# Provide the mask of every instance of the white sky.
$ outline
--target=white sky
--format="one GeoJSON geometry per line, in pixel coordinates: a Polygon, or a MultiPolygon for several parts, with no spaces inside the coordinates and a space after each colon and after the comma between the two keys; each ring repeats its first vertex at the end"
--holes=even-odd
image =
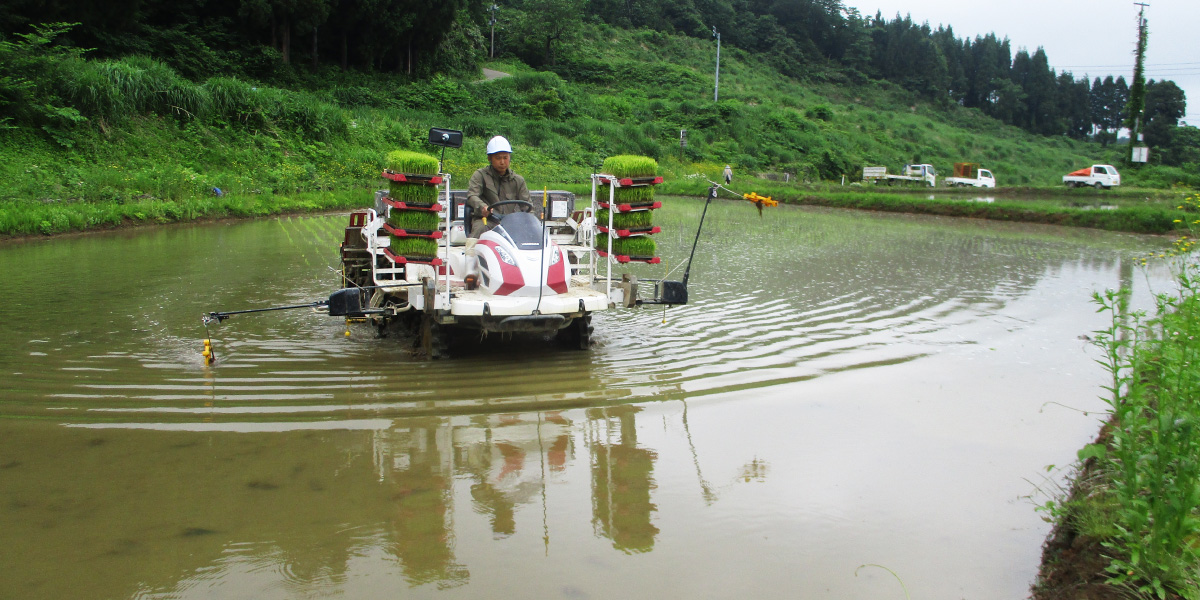
{"type": "MultiPolygon", "coordinates": [[[[1015,0],[975,2],[952,0],[843,0],[844,6],[857,8],[863,16],[874,16],[878,9],[889,21],[900,15],[909,15],[917,23],[927,22],[934,30],[940,25],[950,25],[959,40],[993,32],[1000,38],[1009,38],[1014,56],[1018,49],[1025,48],[1032,54],[1039,46],[1045,49],[1051,66],[1056,72],[1071,71],[1077,79],[1124,75],[1127,81],[1132,81],[1138,8],[1131,0],[1015,0]]],[[[1200,0],[1142,0],[1150,5],[1145,10],[1149,33],[1146,61],[1146,79],[1170,79],[1186,92],[1188,114],[1183,118],[1191,125],[1200,126],[1200,36],[1196,33],[1200,22],[1200,0]]]]}

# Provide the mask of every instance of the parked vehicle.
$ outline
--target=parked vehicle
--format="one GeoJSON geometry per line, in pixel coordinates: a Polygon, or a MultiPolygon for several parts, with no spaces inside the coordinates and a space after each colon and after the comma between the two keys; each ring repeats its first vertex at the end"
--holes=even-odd
{"type": "Polygon", "coordinates": [[[995,188],[996,185],[993,173],[989,170],[979,168],[979,163],[955,163],[954,168],[954,176],[945,178],[945,184],[949,186],[962,187],[969,186],[981,188],[995,188]]]}
{"type": "Polygon", "coordinates": [[[1112,188],[1120,185],[1120,176],[1116,168],[1110,165],[1092,165],[1091,167],[1080,169],[1069,174],[1063,176],[1063,182],[1069,188],[1089,186],[1099,189],[1112,188]]]}
{"type": "Polygon", "coordinates": [[[936,186],[937,171],[931,164],[909,164],[904,167],[902,174],[888,174],[886,167],[863,167],[863,181],[868,181],[874,183],[883,183],[887,185],[899,184],[924,183],[930,187],[936,186]]]}

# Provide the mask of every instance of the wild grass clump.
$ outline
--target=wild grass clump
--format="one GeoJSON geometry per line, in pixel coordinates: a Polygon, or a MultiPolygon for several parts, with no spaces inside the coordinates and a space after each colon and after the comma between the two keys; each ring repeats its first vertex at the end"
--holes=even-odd
{"type": "Polygon", "coordinates": [[[390,242],[390,247],[393,253],[401,256],[410,257],[430,257],[436,255],[438,246],[437,240],[422,238],[393,238],[390,242]]]}
{"type": "MultiPolygon", "coordinates": [[[[646,236],[633,236],[624,238],[612,237],[612,246],[614,254],[636,257],[651,257],[656,256],[656,244],[653,238],[646,236]]],[[[598,234],[596,240],[596,248],[604,251],[608,248],[609,235],[604,234],[598,234]]]]}
{"type": "Polygon", "coordinates": [[[199,87],[208,95],[210,114],[236,121],[245,121],[255,108],[250,85],[236,78],[230,77],[212,77],[199,87]]]}
{"type": "Polygon", "coordinates": [[[1135,587],[1140,594],[1164,599],[1171,592],[1189,600],[1200,599],[1200,379],[1200,265],[1185,260],[1178,274],[1178,292],[1156,296],[1156,314],[1128,311],[1129,289],[1094,294],[1095,302],[1112,317],[1109,328],[1096,332],[1095,339],[1105,356],[1099,361],[1112,376],[1106,399],[1110,406],[1111,436],[1107,443],[1088,446],[1079,452],[1081,458],[1094,457],[1100,462],[1101,484],[1092,486],[1090,495],[1058,509],[1059,519],[1088,512],[1090,506],[1100,506],[1109,517],[1100,537],[1110,559],[1110,582],[1135,587]]]}
{"type": "MultiPolygon", "coordinates": [[[[625,213],[617,212],[612,215],[613,226],[618,229],[644,229],[652,226],[653,216],[653,211],[634,211],[625,213]]],[[[597,223],[602,226],[607,226],[609,219],[609,209],[600,209],[597,213],[597,223]]]]}
{"type": "Polygon", "coordinates": [[[387,220],[388,224],[399,229],[418,231],[432,231],[437,229],[439,224],[439,218],[438,213],[429,211],[406,210],[391,208],[387,220]]]}

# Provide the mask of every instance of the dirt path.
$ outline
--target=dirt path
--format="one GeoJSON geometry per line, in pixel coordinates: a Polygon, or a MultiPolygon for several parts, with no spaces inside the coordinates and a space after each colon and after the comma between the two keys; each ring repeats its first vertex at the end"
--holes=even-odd
{"type": "Polygon", "coordinates": [[[481,68],[484,76],[484,81],[488,81],[496,79],[510,76],[511,74],[486,68],[481,68]]]}

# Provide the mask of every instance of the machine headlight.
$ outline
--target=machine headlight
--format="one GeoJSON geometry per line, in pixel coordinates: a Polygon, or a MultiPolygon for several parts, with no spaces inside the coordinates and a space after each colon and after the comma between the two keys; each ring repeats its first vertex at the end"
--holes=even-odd
{"type": "Polygon", "coordinates": [[[496,253],[499,258],[504,262],[515,267],[516,263],[513,258],[506,250],[499,246],[495,246],[496,253]]]}

